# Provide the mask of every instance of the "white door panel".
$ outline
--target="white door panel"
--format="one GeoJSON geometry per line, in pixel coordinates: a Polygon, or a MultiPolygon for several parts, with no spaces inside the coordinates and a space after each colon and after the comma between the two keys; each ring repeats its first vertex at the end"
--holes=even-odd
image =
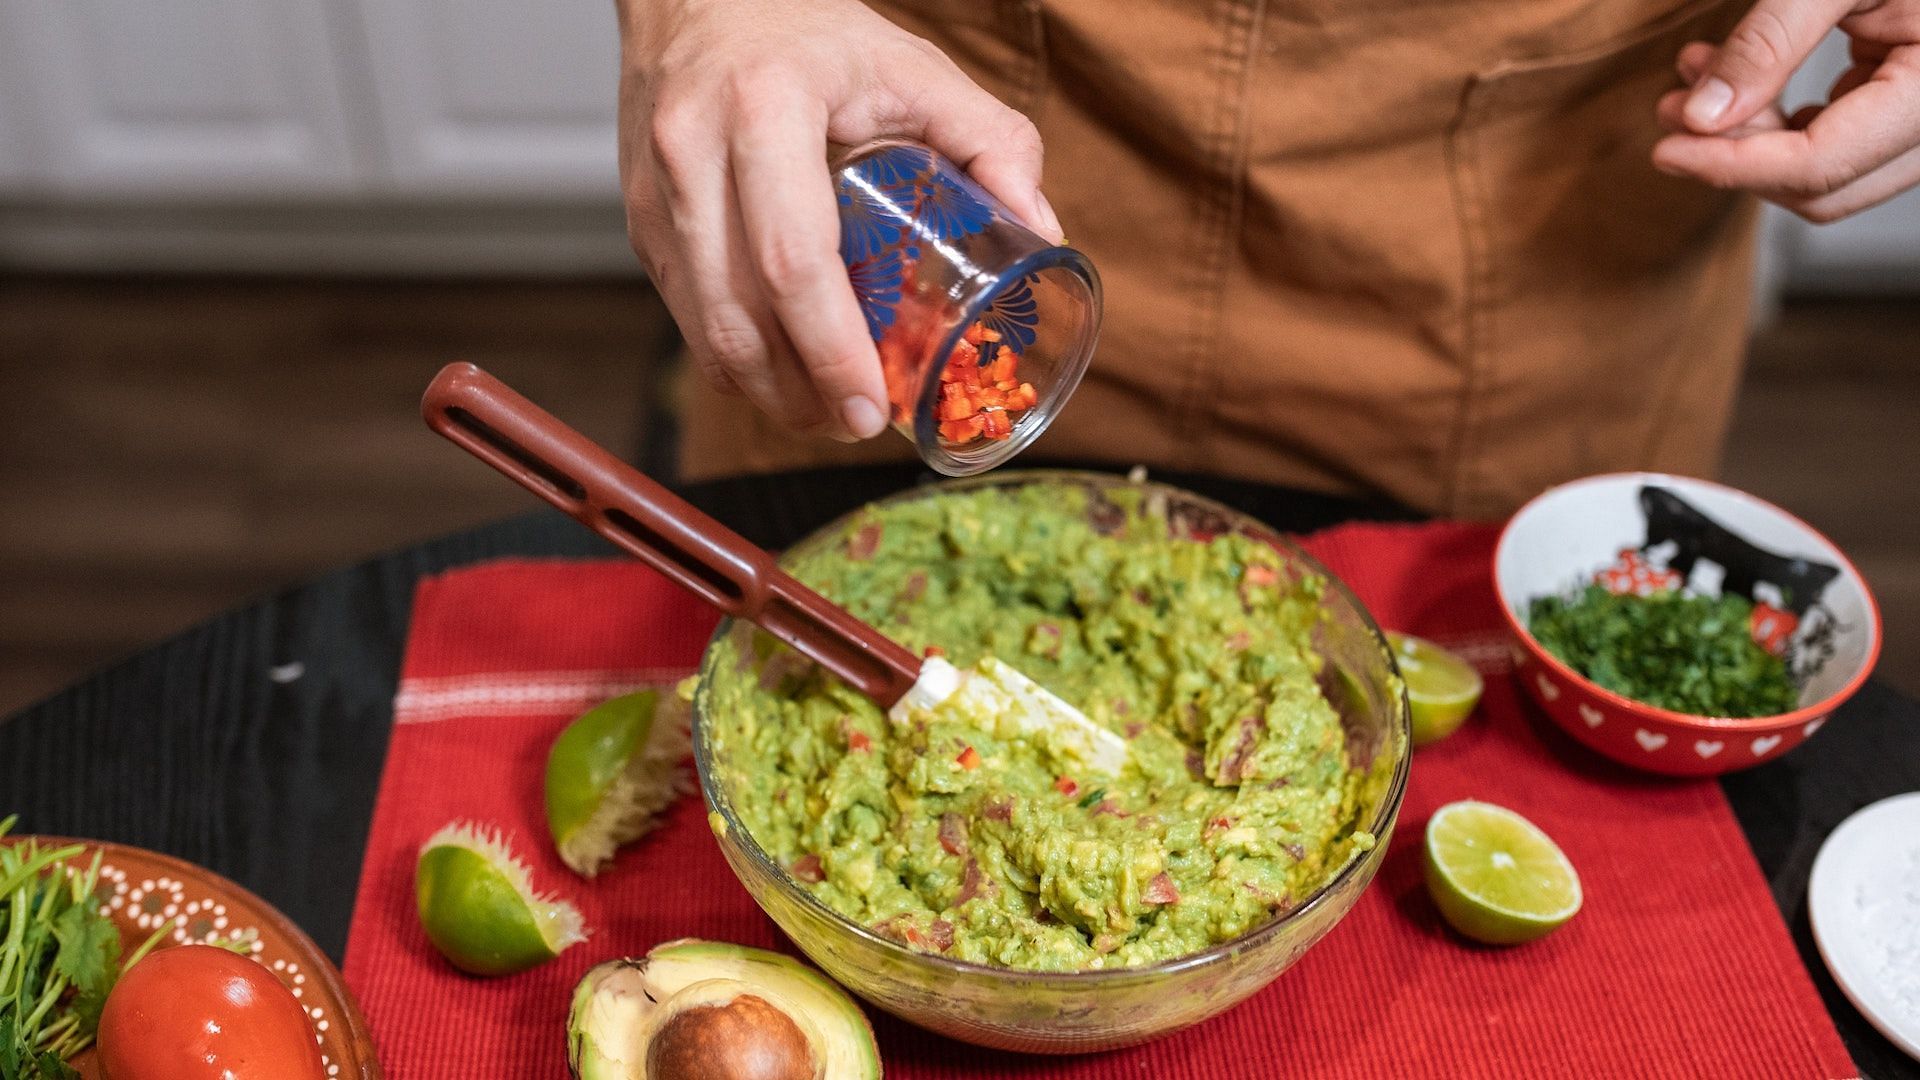
{"type": "Polygon", "coordinates": [[[339,88],[339,59],[322,0],[4,0],[0,62],[10,67],[15,122],[30,127],[37,172],[57,194],[84,197],[181,196],[199,199],[241,196],[323,194],[346,189],[356,175],[339,88]]]}
{"type": "Polygon", "coordinates": [[[618,37],[611,4],[604,0],[564,0],[543,4],[486,0],[358,0],[394,184],[403,192],[617,199],[614,113],[618,60],[618,37]]]}

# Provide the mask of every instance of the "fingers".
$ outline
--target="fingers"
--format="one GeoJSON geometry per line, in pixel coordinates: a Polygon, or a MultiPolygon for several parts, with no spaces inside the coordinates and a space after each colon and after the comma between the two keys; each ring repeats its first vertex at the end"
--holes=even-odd
{"type": "Polygon", "coordinates": [[[846,441],[851,438],[832,417],[795,354],[789,338],[764,293],[731,179],[722,175],[713,188],[719,197],[716,213],[722,225],[718,243],[689,250],[689,275],[698,294],[700,332],[708,362],[739,388],[740,393],[779,424],[799,432],[824,434],[846,441]]]}
{"type": "Polygon", "coordinates": [[[1654,164],[1663,171],[1694,177],[1714,185],[1813,200],[1836,192],[1920,146],[1920,73],[1898,69],[1888,63],[1863,84],[1818,112],[1804,128],[1764,131],[1744,137],[1706,136],[1683,132],[1669,135],[1654,147],[1654,164]]]}
{"type": "Polygon", "coordinates": [[[1916,148],[1856,181],[1828,194],[1812,198],[1783,197],[1772,200],[1814,223],[1829,223],[1873,207],[1920,183],[1920,148],[1916,148]]]}
{"type": "Polygon", "coordinates": [[[819,104],[770,86],[765,94],[754,94],[741,101],[732,146],[733,171],[746,243],[759,282],[819,397],[842,430],[857,438],[870,438],[885,429],[885,389],[878,357],[839,254],[839,219],[831,180],[823,156],[827,115],[819,104]]]}
{"type": "Polygon", "coordinates": [[[1858,0],[1759,0],[1719,48],[1711,64],[1693,86],[1682,113],[1689,129],[1699,134],[1718,134],[1747,122],[1779,98],[1790,76],[1806,59],[1828,31],[1852,10],[1858,0]]]}
{"type": "MultiPolygon", "coordinates": [[[[1690,91],[1686,87],[1668,92],[1656,102],[1656,117],[1661,126],[1669,132],[1690,133],[1682,111],[1690,91]]],[[[1777,131],[1789,126],[1780,109],[1776,107],[1768,107],[1744,125],[1714,137],[1723,138],[1737,138],[1763,131],[1777,131]]]]}
{"type": "Polygon", "coordinates": [[[1829,101],[1835,100],[1865,84],[1873,76],[1876,65],[1858,64],[1849,68],[1838,77],[1830,88],[1828,96],[1829,101]]]}
{"type": "Polygon", "coordinates": [[[960,69],[942,56],[943,64],[916,69],[911,75],[920,85],[904,93],[918,137],[960,165],[1029,227],[1054,244],[1064,239],[1058,218],[1040,189],[1044,149],[1037,129],[1024,115],[1005,105],[970,80],[960,69]]]}
{"type": "Polygon", "coordinates": [[[663,106],[651,119],[646,173],[627,197],[658,288],[683,331],[693,362],[704,379],[722,391],[741,393],[785,427],[838,434],[793,352],[766,297],[750,253],[729,170],[725,136],[710,124],[682,122],[683,113],[663,106]]]}
{"type": "Polygon", "coordinates": [[[1717,47],[1709,43],[1696,41],[1683,46],[1676,58],[1676,70],[1685,85],[1691,87],[1705,74],[1718,52],[1717,47]]]}

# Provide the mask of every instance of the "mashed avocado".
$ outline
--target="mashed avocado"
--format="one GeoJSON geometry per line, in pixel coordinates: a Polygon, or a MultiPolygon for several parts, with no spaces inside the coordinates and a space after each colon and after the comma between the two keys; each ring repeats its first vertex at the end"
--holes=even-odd
{"type": "Polygon", "coordinates": [[[1150,508],[1116,506],[1073,487],[1034,486],[951,493],[867,510],[837,543],[815,550],[790,568],[800,578],[913,649],[938,648],[963,669],[990,655],[1012,664],[1129,741],[1129,764],[1119,777],[1084,775],[1035,739],[998,739],[963,719],[937,716],[896,728],[874,704],[766,636],[729,635],[712,659],[705,713],[720,778],[743,825],[762,847],[835,911],[917,948],[972,962],[1050,971],[1141,965],[1178,957],[1236,937],[1299,904],[1372,840],[1357,820],[1361,784],[1338,716],[1317,685],[1320,662],[1310,643],[1324,581],[1290,575],[1274,550],[1248,537],[1176,538],[1150,508]]]}

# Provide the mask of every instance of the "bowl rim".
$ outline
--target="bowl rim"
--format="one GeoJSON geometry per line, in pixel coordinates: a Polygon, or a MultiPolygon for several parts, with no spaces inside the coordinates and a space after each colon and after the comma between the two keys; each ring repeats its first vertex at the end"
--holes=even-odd
{"type": "MultiPolygon", "coordinates": [[[[1369,865],[1383,859],[1406,792],[1412,758],[1410,709],[1403,684],[1396,699],[1403,749],[1378,810],[1367,826],[1377,841],[1373,849],[1350,859],[1305,900],[1288,912],[1209,948],[1149,965],[1069,971],[1043,971],[965,961],[911,949],[848,918],[794,883],[789,873],[769,856],[731,811],[716,804],[706,743],[696,729],[691,740],[703,803],[742,839],[741,850],[789,896],[868,944],[891,956],[958,976],[982,974],[995,979],[1015,979],[1046,986],[1078,988],[1161,977],[1222,963],[1323,908],[1339,887],[1369,865]]],[[[867,510],[943,493],[984,487],[1063,482],[1101,487],[1134,487],[1169,491],[1197,506],[1239,522],[1256,524],[1291,559],[1298,560],[1345,596],[1392,664],[1392,653],[1376,620],[1347,584],[1280,531],[1250,514],[1176,486],[1130,475],[1089,470],[1032,468],[1001,470],[910,487],[852,509],[807,534],[801,542],[841,532],[867,510]]],[[[691,719],[696,728],[704,724],[705,651],[691,719]]],[[[736,620],[728,616],[717,626],[707,645],[708,651],[731,631],[736,620]]]]}
{"type": "Polygon", "coordinates": [[[1490,568],[1501,614],[1525,650],[1567,682],[1607,704],[1649,720],[1663,722],[1679,728],[1718,731],[1788,728],[1830,714],[1858,691],[1876,667],[1882,644],[1882,623],[1878,603],[1869,584],[1842,548],[1803,519],[1766,499],[1727,484],[1679,474],[1645,470],[1632,470],[1590,475],[1545,488],[1515,511],[1502,527],[1490,568]],[[1860,666],[1839,689],[1819,700],[1784,713],[1753,717],[1730,717],[1683,713],[1634,699],[1598,685],[1555,656],[1534,638],[1511,604],[1499,571],[1516,523],[1547,498],[1582,487],[1626,479],[1676,481],[1724,492],[1777,514],[1826,545],[1862,591],[1868,614],[1869,648],[1860,666]]]}

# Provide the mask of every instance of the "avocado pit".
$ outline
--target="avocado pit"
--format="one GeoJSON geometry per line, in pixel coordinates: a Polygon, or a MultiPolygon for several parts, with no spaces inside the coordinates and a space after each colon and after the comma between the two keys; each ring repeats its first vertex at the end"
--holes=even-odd
{"type": "Polygon", "coordinates": [[[648,1075],[696,1080],[812,1080],[820,1074],[806,1035],[784,1011],[756,994],[741,992],[726,1002],[662,1005],[673,1010],[658,1026],[646,1052],[648,1075]]]}

